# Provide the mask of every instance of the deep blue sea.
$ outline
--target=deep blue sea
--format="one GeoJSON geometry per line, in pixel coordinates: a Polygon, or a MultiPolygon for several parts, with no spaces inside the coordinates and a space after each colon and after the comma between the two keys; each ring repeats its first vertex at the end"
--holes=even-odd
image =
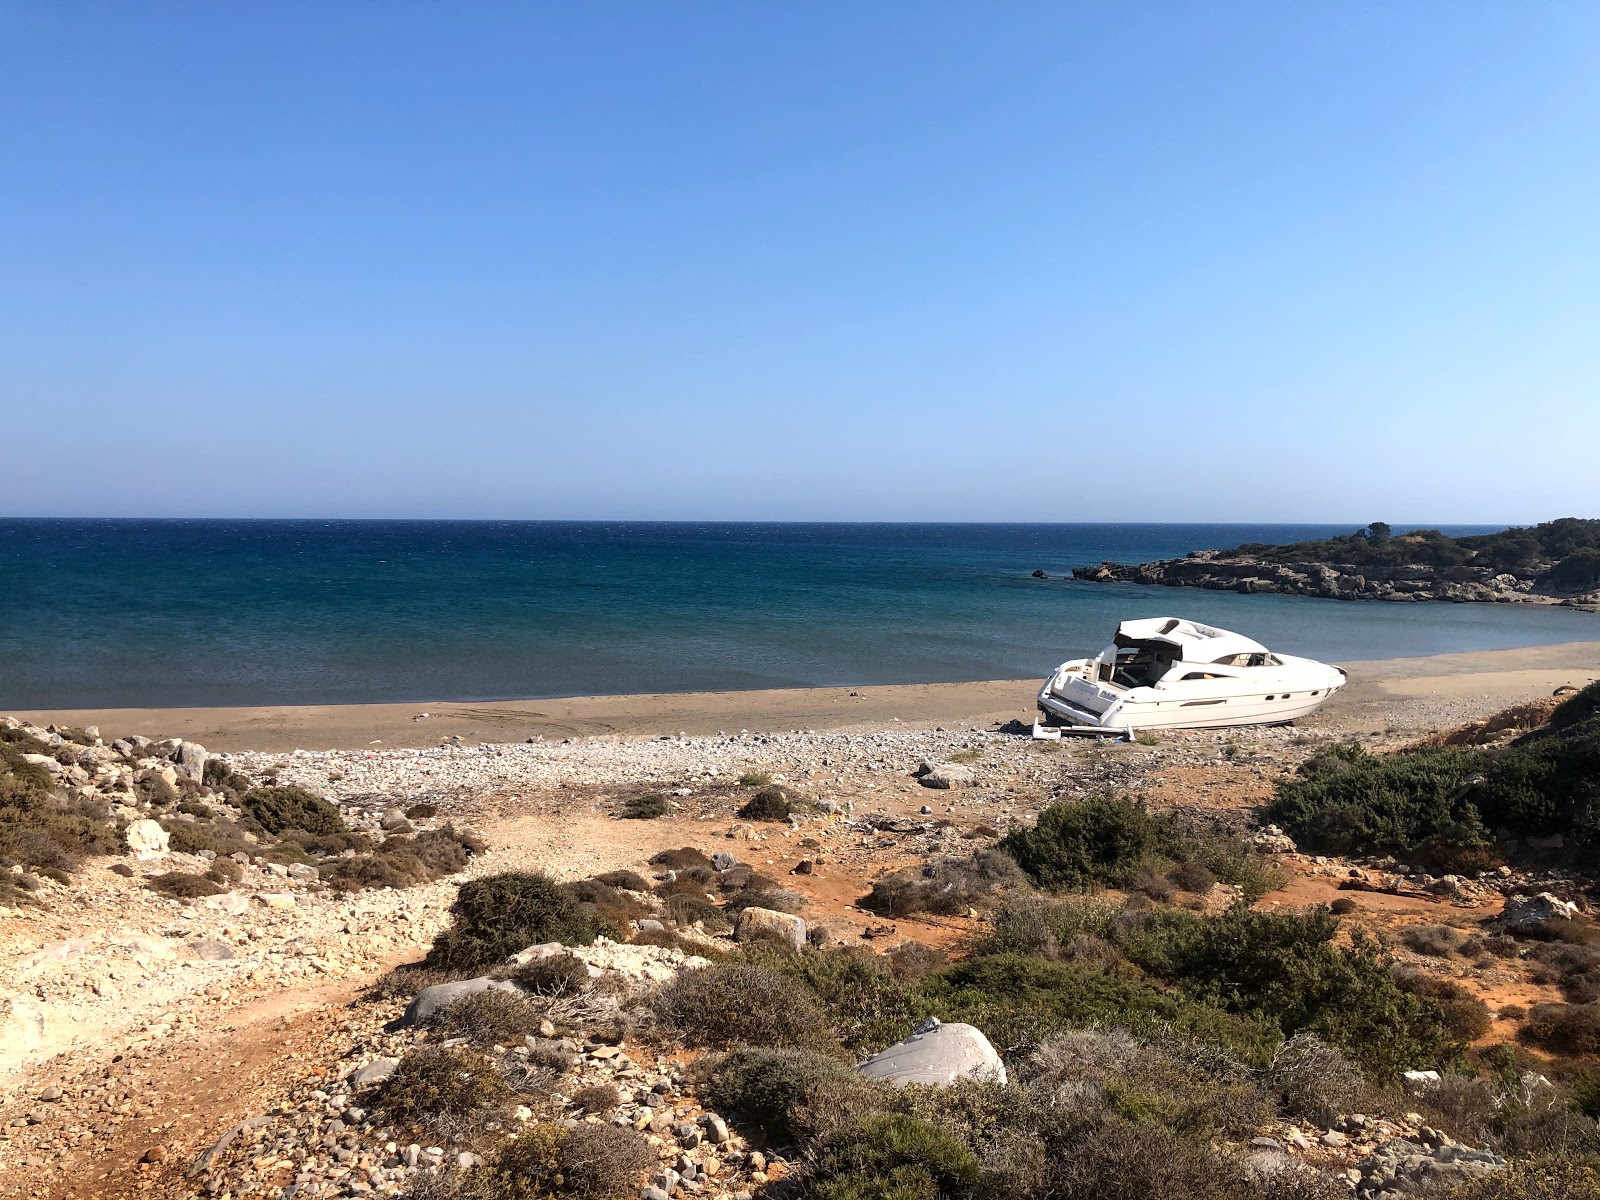
{"type": "Polygon", "coordinates": [[[1494,606],[1356,603],[1031,579],[1036,567],[1056,576],[1103,559],[1145,561],[1249,541],[1280,542],[1350,531],[1345,525],[839,524],[154,520],[0,520],[0,709],[506,699],[592,694],[968,680],[1038,676],[1069,655],[1100,648],[1119,619],[1174,614],[1233,628],[1286,651],[1343,661],[1600,638],[1600,616],[1567,610],[1494,606]]]}

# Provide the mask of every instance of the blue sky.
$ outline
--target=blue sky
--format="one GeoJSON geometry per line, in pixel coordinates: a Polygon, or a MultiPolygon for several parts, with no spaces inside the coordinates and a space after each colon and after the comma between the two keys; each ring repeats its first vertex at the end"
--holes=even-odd
{"type": "Polygon", "coordinates": [[[8,448],[0,474],[0,514],[833,519],[1531,521],[1600,510],[1600,7],[1590,3],[713,3],[0,3],[0,405],[8,448]]]}

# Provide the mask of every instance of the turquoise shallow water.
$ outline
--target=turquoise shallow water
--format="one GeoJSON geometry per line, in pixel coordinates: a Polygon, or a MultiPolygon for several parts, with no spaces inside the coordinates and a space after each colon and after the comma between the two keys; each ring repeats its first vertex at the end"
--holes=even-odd
{"type": "Polygon", "coordinates": [[[1500,606],[1374,604],[1033,580],[1036,567],[1055,575],[1104,559],[1143,561],[1247,541],[1284,541],[1348,531],[1348,526],[725,524],[462,522],[0,520],[0,709],[500,699],[592,694],[1035,677],[1073,653],[1100,648],[1119,619],[1172,613],[1235,628],[1284,651],[1343,661],[1600,638],[1600,616],[1567,610],[1500,606]]]}

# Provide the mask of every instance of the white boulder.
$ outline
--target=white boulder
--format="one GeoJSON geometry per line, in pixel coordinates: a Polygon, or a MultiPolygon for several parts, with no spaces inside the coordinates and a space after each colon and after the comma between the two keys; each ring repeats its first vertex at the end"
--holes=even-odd
{"type": "Polygon", "coordinates": [[[125,836],[130,852],[135,859],[143,861],[158,858],[167,853],[170,839],[166,830],[155,820],[145,818],[132,822],[127,828],[125,836]]]}
{"type": "Polygon", "coordinates": [[[857,1069],[866,1076],[901,1086],[909,1084],[948,1086],[962,1079],[969,1079],[1007,1083],[1007,1074],[1003,1062],[985,1035],[975,1027],[964,1023],[944,1024],[936,1018],[929,1018],[917,1027],[912,1036],[866,1059],[857,1069]]]}

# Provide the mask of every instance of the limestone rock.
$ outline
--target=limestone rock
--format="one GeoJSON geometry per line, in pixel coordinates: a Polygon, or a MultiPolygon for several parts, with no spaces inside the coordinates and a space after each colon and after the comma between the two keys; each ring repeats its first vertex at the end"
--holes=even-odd
{"type": "Polygon", "coordinates": [[[918,781],[922,786],[934,789],[945,790],[957,787],[966,787],[975,786],[977,782],[976,774],[971,767],[964,764],[947,762],[931,763],[924,761],[919,766],[917,773],[918,781]]]}
{"type": "Polygon", "coordinates": [[[768,938],[787,944],[798,954],[805,948],[807,930],[805,921],[798,916],[757,907],[750,907],[740,911],[735,928],[735,938],[739,941],[768,938]]]}
{"type": "Polygon", "coordinates": [[[1005,1084],[1008,1078],[1003,1062],[985,1035],[975,1027],[964,1023],[942,1023],[936,1018],[929,1018],[920,1025],[912,1036],[866,1059],[858,1068],[863,1075],[902,1086],[913,1083],[935,1086],[948,1086],[962,1079],[989,1080],[1005,1084]]]}
{"type": "Polygon", "coordinates": [[[350,1087],[357,1089],[378,1082],[392,1074],[399,1064],[399,1060],[395,1058],[380,1057],[374,1059],[355,1071],[349,1078],[350,1087]]]}
{"type": "Polygon", "coordinates": [[[1532,927],[1548,920],[1571,920],[1577,913],[1577,906],[1546,892],[1535,895],[1513,895],[1506,898],[1503,912],[1494,923],[1502,929],[1519,929],[1532,927]]]}
{"type": "Polygon", "coordinates": [[[155,821],[147,818],[133,821],[127,829],[125,837],[131,853],[135,859],[143,861],[157,858],[167,853],[169,844],[169,834],[155,821]]]}
{"type": "Polygon", "coordinates": [[[179,744],[175,757],[178,774],[195,782],[199,782],[203,779],[205,765],[210,756],[203,746],[194,742],[184,741],[179,744]]]}

